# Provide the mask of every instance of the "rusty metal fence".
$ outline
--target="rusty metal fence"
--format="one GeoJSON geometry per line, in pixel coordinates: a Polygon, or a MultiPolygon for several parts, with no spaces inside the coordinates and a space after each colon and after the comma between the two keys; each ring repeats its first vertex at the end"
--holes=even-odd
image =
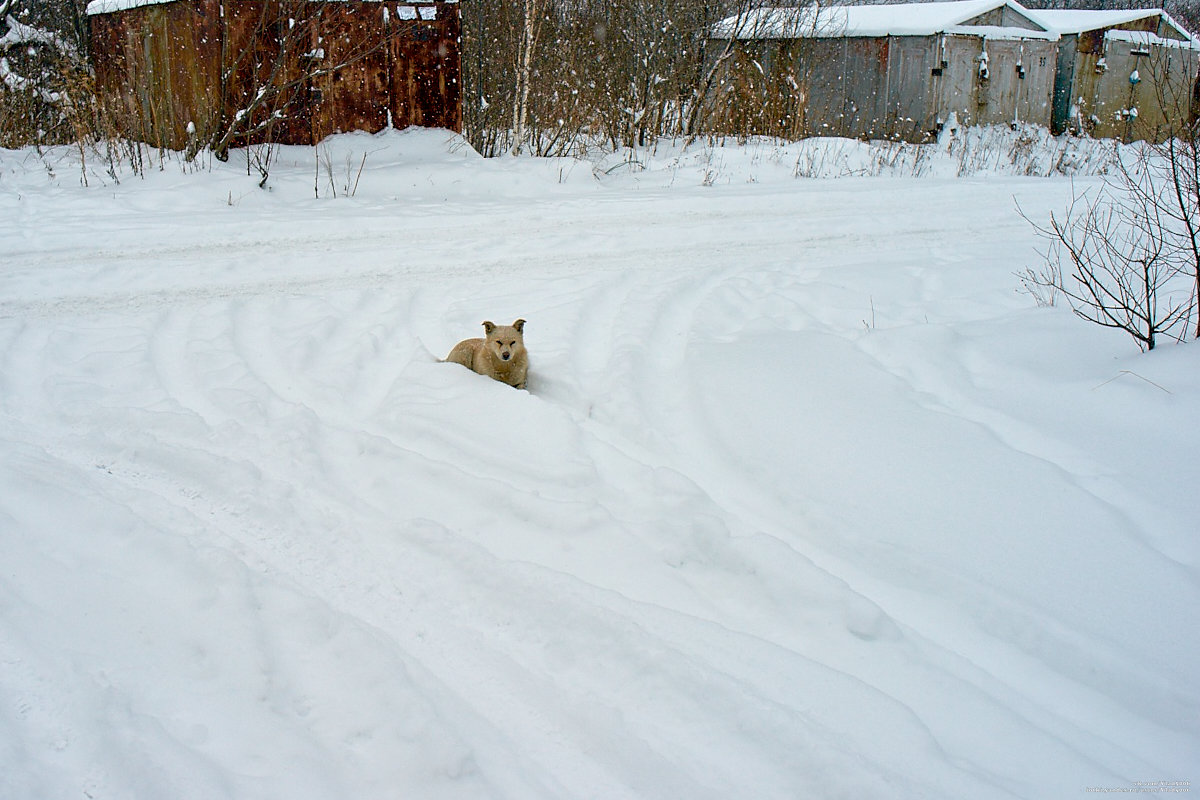
{"type": "Polygon", "coordinates": [[[175,0],[91,14],[90,23],[98,95],[123,135],[159,146],[180,149],[222,141],[226,145],[271,141],[286,144],[313,144],[332,133],[414,125],[461,130],[460,16],[458,2],[379,2],[375,0],[175,0]]]}

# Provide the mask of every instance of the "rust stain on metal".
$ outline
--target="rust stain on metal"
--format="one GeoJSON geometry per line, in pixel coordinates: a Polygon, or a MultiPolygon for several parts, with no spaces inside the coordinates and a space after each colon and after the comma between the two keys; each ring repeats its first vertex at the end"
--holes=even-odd
{"type": "Polygon", "coordinates": [[[459,4],[452,2],[382,3],[359,0],[176,0],[91,16],[92,48],[100,96],[125,134],[161,146],[182,149],[197,139],[203,142],[234,119],[243,119],[246,133],[234,141],[239,144],[266,141],[310,145],[333,133],[354,130],[374,132],[388,126],[424,125],[462,131],[459,4]],[[254,103],[264,86],[270,88],[270,103],[254,103]]]}
{"type": "Polygon", "coordinates": [[[396,127],[415,125],[461,130],[461,67],[457,43],[460,37],[461,23],[455,6],[454,13],[442,13],[450,10],[439,3],[436,8],[437,20],[398,20],[394,33],[389,39],[391,113],[396,127]]]}

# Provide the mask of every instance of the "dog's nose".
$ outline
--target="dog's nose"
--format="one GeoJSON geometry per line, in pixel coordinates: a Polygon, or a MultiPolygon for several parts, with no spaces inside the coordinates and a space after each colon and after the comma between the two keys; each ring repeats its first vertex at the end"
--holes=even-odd
{"type": "Polygon", "coordinates": [[[508,353],[503,353],[501,357],[502,357],[502,359],[506,361],[510,359],[510,354],[508,353]]]}

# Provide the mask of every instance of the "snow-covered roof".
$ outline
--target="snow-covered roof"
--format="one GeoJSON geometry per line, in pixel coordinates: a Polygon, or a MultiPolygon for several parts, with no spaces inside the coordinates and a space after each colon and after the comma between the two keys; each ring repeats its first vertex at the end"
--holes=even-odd
{"type": "Polygon", "coordinates": [[[1121,25],[1151,17],[1161,16],[1164,12],[1159,9],[1121,10],[1086,10],[1042,9],[1037,12],[1039,17],[1061,33],[1080,33],[1086,31],[1121,25]]]}
{"type": "Polygon", "coordinates": [[[881,5],[757,9],[751,13],[726,18],[714,27],[714,37],[723,38],[756,39],[904,36],[923,36],[941,33],[967,33],[995,38],[1025,38],[1056,39],[1060,37],[1034,14],[1013,0],[950,0],[943,2],[913,3],[881,5]],[[1035,28],[969,25],[971,21],[984,14],[1005,7],[1029,22],[1035,28]]]}
{"type": "Polygon", "coordinates": [[[1177,40],[1172,37],[1161,37],[1153,33],[1125,31],[1119,32],[1109,30],[1108,34],[1118,34],[1112,38],[1122,38],[1124,33],[1135,33],[1143,37],[1149,37],[1148,42],[1158,44],[1172,44],[1200,48],[1200,41],[1164,11],[1160,9],[1140,9],[1136,10],[1039,10],[1036,15],[1061,34],[1078,34],[1083,32],[1115,27],[1150,18],[1156,18],[1178,34],[1177,40]]]}
{"type": "Polygon", "coordinates": [[[1163,37],[1151,32],[1113,29],[1105,32],[1105,39],[1129,42],[1136,45],[1181,48],[1181,49],[1200,50],[1200,39],[1184,32],[1188,39],[1178,39],[1163,37]]]}

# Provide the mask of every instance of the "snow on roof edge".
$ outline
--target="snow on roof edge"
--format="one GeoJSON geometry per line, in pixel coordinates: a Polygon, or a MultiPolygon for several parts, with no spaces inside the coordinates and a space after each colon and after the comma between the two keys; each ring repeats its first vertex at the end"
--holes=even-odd
{"type": "Polygon", "coordinates": [[[1128,10],[1093,10],[1089,9],[1071,10],[1042,10],[1038,12],[1062,34],[1076,34],[1131,22],[1153,16],[1159,17],[1169,26],[1185,37],[1185,40],[1174,40],[1155,35],[1155,39],[1164,43],[1175,42],[1181,46],[1186,44],[1193,48],[1200,48],[1200,39],[1161,8],[1145,8],[1128,10]]]}
{"type": "Polygon", "coordinates": [[[1165,14],[1161,8],[1144,8],[1142,9],[1041,9],[1036,12],[1047,22],[1062,33],[1076,33],[1131,22],[1150,16],[1159,16],[1165,14]]]}
{"type": "Polygon", "coordinates": [[[747,15],[728,17],[713,26],[712,33],[717,38],[763,39],[910,36],[924,36],[945,33],[980,35],[992,38],[1058,40],[1058,32],[1014,0],[943,0],[942,2],[908,3],[885,5],[837,6],[788,8],[759,8],[747,15]],[[1006,6],[1044,30],[1015,27],[969,26],[961,23],[1006,6]]]}
{"type": "Polygon", "coordinates": [[[1062,37],[1056,32],[1050,31],[1036,31],[1024,28],[991,26],[950,26],[944,31],[938,32],[954,35],[964,35],[975,36],[990,40],[1028,40],[1057,41],[1062,37]]]}
{"type": "Polygon", "coordinates": [[[1105,40],[1123,41],[1135,44],[1200,51],[1200,39],[1188,33],[1189,39],[1183,40],[1163,37],[1151,32],[1143,31],[1133,31],[1117,29],[1112,29],[1105,32],[1105,40]]]}

